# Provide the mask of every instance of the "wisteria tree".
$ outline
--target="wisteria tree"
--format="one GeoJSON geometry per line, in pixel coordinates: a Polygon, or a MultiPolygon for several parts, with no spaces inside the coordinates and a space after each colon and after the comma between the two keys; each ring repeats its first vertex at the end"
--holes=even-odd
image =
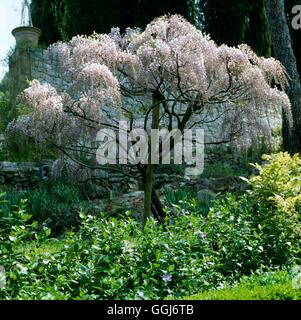
{"type": "MultiPolygon", "coordinates": [[[[286,73],[279,61],[259,57],[246,45],[235,48],[224,45],[219,46],[179,15],[159,17],[149,24],[144,31],[130,29],[122,36],[118,28],[112,29],[110,34],[94,35],[90,37],[75,37],[68,43],[58,43],[49,49],[61,62],[62,77],[67,79],[68,89],[62,94],[48,84],[35,81],[23,93],[23,99],[32,109],[31,116],[20,119],[10,125],[10,130],[19,130],[33,137],[39,145],[48,141],[55,145],[61,152],[75,163],[93,168],[99,167],[96,161],[97,133],[102,127],[118,130],[117,120],[128,119],[131,126],[125,130],[127,134],[134,128],[155,129],[164,127],[170,130],[177,129],[181,132],[196,125],[200,127],[206,123],[222,120],[225,125],[224,136],[219,140],[205,141],[214,144],[230,141],[237,134],[241,133],[247,126],[255,124],[255,120],[276,106],[282,107],[289,112],[290,104],[286,94],[281,91],[287,81],[286,73]],[[89,163],[83,163],[77,156],[80,149],[90,155],[89,163]]],[[[164,211],[153,186],[154,172],[156,166],[150,162],[134,164],[145,187],[144,208],[144,221],[152,214],[159,219],[164,216],[164,211]]],[[[108,170],[117,170],[116,166],[107,166],[108,170]]],[[[131,171],[123,170],[126,175],[133,175],[131,171]]]]}

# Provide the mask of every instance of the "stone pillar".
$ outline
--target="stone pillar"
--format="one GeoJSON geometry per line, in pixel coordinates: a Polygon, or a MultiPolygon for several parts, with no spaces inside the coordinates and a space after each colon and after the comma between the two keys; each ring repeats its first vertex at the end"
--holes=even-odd
{"type": "Polygon", "coordinates": [[[9,60],[9,76],[11,84],[11,89],[10,87],[11,95],[11,116],[14,117],[16,113],[16,98],[21,91],[25,89],[28,85],[28,81],[33,79],[31,77],[30,54],[30,49],[38,46],[39,38],[41,35],[41,30],[37,28],[28,26],[24,26],[22,27],[18,27],[13,30],[12,33],[16,40],[16,47],[14,51],[9,60]]]}
{"type": "Polygon", "coordinates": [[[38,46],[39,38],[41,35],[41,30],[35,27],[25,26],[21,26],[23,27],[18,27],[13,30],[12,33],[16,40],[16,47],[19,48],[33,48],[38,46]]]}

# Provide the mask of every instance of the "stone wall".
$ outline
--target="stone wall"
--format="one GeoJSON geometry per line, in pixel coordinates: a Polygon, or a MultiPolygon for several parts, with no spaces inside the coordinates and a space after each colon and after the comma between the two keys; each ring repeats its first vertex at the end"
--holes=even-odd
{"type": "Polygon", "coordinates": [[[31,48],[29,50],[30,72],[30,78],[39,80],[41,82],[46,82],[50,84],[54,87],[59,91],[64,91],[68,86],[61,74],[58,67],[58,60],[47,50],[39,48],[31,48]]]}
{"type": "Polygon", "coordinates": [[[3,185],[16,188],[21,189],[31,188],[37,186],[41,179],[48,180],[50,176],[50,165],[45,165],[42,173],[40,168],[37,163],[33,162],[19,163],[5,161],[0,163],[0,185],[3,185]]]}
{"type": "Polygon", "coordinates": [[[18,102],[16,98],[22,90],[28,87],[28,81],[35,79],[42,83],[46,82],[50,84],[59,91],[64,91],[68,86],[65,79],[58,70],[58,61],[47,49],[37,48],[20,48],[16,47],[9,60],[9,70],[8,77],[10,81],[10,99],[12,114],[14,114],[14,111],[18,102]]]}
{"type": "MultiPolygon", "coordinates": [[[[21,190],[35,188],[43,181],[49,181],[51,178],[51,169],[54,162],[50,160],[48,161],[44,161],[42,166],[35,162],[26,162],[18,163],[6,161],[0,163],[0,186],[11,187],[21,190]]],[[[114,195],[121,194],[129,191],[130,190],[136,190],[137,186],[135,181],[125,176],[121,173],[109,173],[102,170],[95,170],[92,174],[89,180],[78,183],[88,195],[90,198],[108,198],[114,195]]]]}

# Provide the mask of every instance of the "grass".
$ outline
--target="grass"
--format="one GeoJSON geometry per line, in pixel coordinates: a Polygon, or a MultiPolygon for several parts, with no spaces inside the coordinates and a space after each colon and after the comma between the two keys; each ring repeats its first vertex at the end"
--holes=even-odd
{"type": "Polygon", "coordinates": [[[267,273],[260,275],[253,275],[250,277],[244,277],[239,284],[232,287],[209,291],[190,296],[184,297],[184,300],[301,300],[301,289],[294,289],[292,286],[292,280],[290,275],[286,272],[282,271],[267,273]]]}

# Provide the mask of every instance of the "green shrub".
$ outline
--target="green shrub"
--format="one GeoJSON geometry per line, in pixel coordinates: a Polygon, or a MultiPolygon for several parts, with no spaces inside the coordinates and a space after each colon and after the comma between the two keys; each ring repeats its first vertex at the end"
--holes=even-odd
{"type": "Polygon", "coordinates": [[[244,274],[248,274],[259,267],[266,262],[265,260],[264,245],[261,239],[260,231],[254,223],[254,211],[247,195],[239,198],[229,194],[225,199],[218,201],[209,211],[206,221],[205,231],[211,242],[212,248],[219,256],[221,272],[226,275],[235,274],[237,278],[244,274]]]}
{"type": "Polygon", "coordinates": [[[292,286],[292,280],[290,276],[287,272],[280,271],[276,273],[266,273],[262,275],[253,275],[248,278],[243,278],[239,284],[235,286],[218,290],[214,290],[183,298],[189,300],[301,300],[301,290],[294,289],[292,286]]]}
{"type": "MultiPolygon", "coordinates": [[[[11,220],[0,218],[0,225],[6,225],[6,232],[0,232],[0,248],[1,264],[7,269],[7,285],[5,290],[0,291],[0,299],[160,299],[170,296],[177,298],[207,291],[213,288],[221,288],[236,282],[244,275],[260,269],[275,268],[265,251],[262,230],[254,227],[250,208],[247,202],[247,197],[239,200],[230,195],[226,200],[218,202],[211,210],[207,217],[197,214],[168,216],[165,225],[159,225],[153,220],[149,220],[144,230],[141,230],[140,225],[129,217],[124,219],[108,218],[101,215],[93,216],[81,214],[82,223],[79,229],[68,233],[65,240],[60,241],[59,245],[53,247],[53,241],[49,239],[50,231],[47,227],[39,227],[34,223],[29,223],[31,216],[26,214],[23,201],[21,207],[13,213],[11,220]]],[[[252,277],[248,278],[248,285],[244,285],[235,293],[224,291],[222,299],[239,297],[254,298],[277,298],[288,299],[292,292],[286,283],[280,283],[280,276],[268,279],[252,277]],[[265,285],[265,290],[258,286],[265,285]],[[253,291],[253,295],[246,294],[253,291]]]]}
{"type": "Polygon", "coordinates": [[[205,208],[199,208],[197,200],[197,193],[193,191],[187,189],[179,190],[172,190],[166,187],[165,192],[166,205],[174,214],[178,215],[179,214],[200,213],[205,210],[203,209],[205,208]]]}
{"type": "Polygon", "coordinates": [[[256,208],[254,221],[262,231],[262,240],[264,241],[268,254],[275,263],[287,260],[294,255],[294,251],[299,252],[299,259],[300,257],[301,221],[298,211],[300,207],[301,195],[301,161],[297,155],[291,156],[287,153],[280,153],[269,156],[262,157],[266,162],[265,166],[255,165],[259,171],[259,175],[251,177],[250,182],[252,186],[251,196],[249,201],[254,203],[256,208]]]}
{"type": "Polygon", "coordinates": [[[2,133],[4,132],[7,125],[11,119],[9,118],[11,105],[9,101],[9,98],[8,93],[5,89],[7,88],[2,88],[2,84],[0,82],[0,133],[2,133]],[[6,91],[1,91],[4,89],[6,91]]]}
{"type": "Polygon", "coordinates": [[[301,238],[297,231],[299,227],[299,223],[295,221],[294,224],[285,223],[285,213],[263,207],[257,205],[251,193],[238,197],[229,194],[225,199],[217,201],[214,206],[210,209],[206,221],[205,231],[209,238],[213,249],[219,255],[220,263],[220,271],[226,275],[234,275],[238,278],[242,275],[251,273],[264,265],[269,267],[295,263],[300,259],[300,250],[301,238]]]}
{"type": "Polygon", "coordinates": [[[208,164],[205,166],[204,173],[201,175],[204,177],[214,178],[215,177],[228,177],[240,175],[244,175],[246,173],[246,169],[245,168],[241,168],[234,165],[230,162],[232,160],[228,160],[228,162],[222,160],[216,161],[218,162],[208,164]]]}
{"type": "Polygon", "coordinates": [[[15,210],[18,206],[21,199],[27,199],[27,209],[35,221],[46,224],[50,228],[51,228],[54,235],[62,234],[66,230],[78,226],[80,221],[79,216],[79,212],[82,210],[91,210],[90,206],[86,200],[85,197],[77,187],[69,184],[61,183],[52,184],[48,183],[42,183],[34,190],[19,191],[12,189],[7,189],[3,198],[4,202],[0,204],[0,210],[4,216],[15,210]]]}
{"type": "MultiPolygon", "coordinates": [[[[22,201],[20,207],[10,207],[6,202],[5,213],[0,214],[0,250],[1,264],[7,269],[7,289],[0,291],[0,298],[9,299],[159,299],[171,296],[177,298],[231,285],[240,281],[237,287],[206,293],[199,295],[201,299],[213,298],[218,299],[242,298],[249,299],[296,299],[301,297],[291,287],[290,279],[283,273],[242,278],[258,271],[274,270],[284,266],[300,264],[300,221],[298,217],[298,186],[294,182],[294,178],[298,177],[299,161],[296,157],[290,158],[284,153],[269,159],[266,165],[260,168],[260,175],[250,179],[253,189],[242,196],[226,195],[225,199],[218,200],[212,205],[207,215],[200,211],[192,198],[184,192],[170,193],[169,200],[175,210],[168,212],[165,223],[161,226],[153,220],[148,221],[144,230],[128,214],[124,219],[108,218],[101,215],[92,216],[81,214],[82,221],[79,229],[68,233],[65,240],[55,250],[51,247],[49,238],[50,230],[45,226],[37,226],[26,212],[22,201]],[[286,201],[294,200],[293,213],[274,201],[279,194],[286,201]],[[284,174],[274,174],[284,170],[284,174]]],[[[68,185],[44,186],[21,195],[28,197],[28,212],[42,221],[49,217],[64,224],[74,204],[81,205],[82,198],[78,192],[68,185]]],[[[7,199],[16,201],[16,195],[12,193],[7,199]]],[[[68,226],[74,224],[68,218],[68,226]]]]}
{"type": "Polygon", "coordinates": [[[300,263],[301,255],[301,223],[298,212],[300,206],[301,172],[301,161],[296,154],[292,157],[286,153],[281,153],[270,156],[264,156],[266,162],[263,166],[255,165],[259,171],[259,175],[251,177],[249,181],[253,189],[241,196],[228,195],[222,200],[216,202],[209,210],[206,227],[206,232],[211,240],[213,249],[219,254],[221,263],[220,268],[224,274],[234,274],[238,277],[244,274],[248,274],[257,269],[262,265],[271,266],[289,264],[296,262],[300,263]]]}
{"type": "Polygon", "coordinates": [[[8,160],[15,162],[40,161],[41,158],[49,159],[53,159],[57,158],[57,151],[54,147],[49,144],[45,145],[42,149],[41,146],[37,145],[33,139],[26,136],[21,132],[9,130],[4,131],[5,136],[5,140],[2,148],[3,160],[8,160]]]}
{"type": "MultiPolygon", "coordinates": [[[[10,210],[8,210],[5,212],[0,209],[0,235],[5,236],[7,237],[10,233],[14,227],[23,225],[23,223],[30,219],[32,216],[26,212],[26,204],[27,200],[25,200],[21,199],[18,206],[15,206],[15,208],[10,210]]],[[[6,206],[8,202],[2,199],[5,197],[5,193],[1,193],[3,194],[0,194],[0,206],[3,206],[7,208],[6,206]]],[[[1,237],[0,240],[1,242],[1,237]]]]}
{"type": "Polygon", "coordinates": [[[196,197],[196,193],[189,190],[184,189],[176,190],[172,190],[167,188],[165,189],[166,201],[168,206],[176,205],[185,202],[192,202],[192,200],[196,197]]]}
{"type": "MultiPolygon", "coordinates": [[[[154,220],[149,220],[143,232],[136,222],[129,218],[123,221],[112,218],[85,216],[82,213],[83,223],[79,231],[69,233],[63,247],[60,246],[50,253],[45,236],[50,232],[47,228],[36,234],[37,239],[32,242],[29,251],[27,242],[22,243],[23,238],[16,235],[14,227],[8,237],[2,237],[0,247],[2,254],[1,264],[7,269],[7,285],[5,290],[0,291],[0,298],[9,299],[160,299],[170,295],[178,297],[198,292],[200,289],[205,290],[222,284],[225,280],[219,273],[215,271],[216,259],[200,229],[201,225],[199,216],[190,217],[186,216],[176,217],[171,223],[167,223],[164,227],[157,224],[154,220]],[[45,245],[47,251],[40,251],[41,246],[45,245]]],[[[22,232],[32,234],[32,226],[24,226],[22,232]]]]}
{"type": "Polygon", "coordinates": [[[265,165],[261,165],[257,164],[253,166],[259,170],[259,175],[254,176],[249,179],[253,189],[253,194],[259,204],[264,206],[273,207],[286,212],[288,214],[295,214],[296,210],[296,206],[298,206],[301,200],[301,161],[298,155],[291,156],[287,153],[280,153],[272,155],[264,155],[262,159],[266,161],[265,165]]]}

